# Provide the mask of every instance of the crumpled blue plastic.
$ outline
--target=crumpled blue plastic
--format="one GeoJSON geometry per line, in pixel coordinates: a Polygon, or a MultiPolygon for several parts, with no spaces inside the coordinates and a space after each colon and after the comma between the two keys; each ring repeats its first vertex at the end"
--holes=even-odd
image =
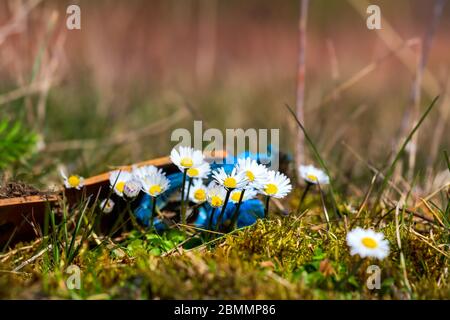
{"type": "MultiPolygon", "coordinates": [[[[245,201],[241,204],[237,221],[237,227],[240,228],[254,224],[258,218],[263,218],[264,214],[264,205],[260,200],[256,199],[245,201]]],[[[267,163],[270,159],[270,155],[274,152],[273,148],[270,144],[266,153],[252,153],[248,151],[242,153],[235,157],[227,157],[225,163],[211,163],[211,169],[214,170],[223,167],[227,173],[230,173],[237,162],[238,158],[249,157],[261,163],[267,163]]],[[[170,181],[170,187],[165,193],[158,197],[156,202],[157,208],[162,209],[167,205],[169,197],[174,193],[181,189],[183,173],[179,172],[167,176],[170,181]]],[[[148,226],[150,218],[153,200],[148,194],[142,195],[138,206],[134,211],[135,216],[143,225],[148,226]]],[[[209,223],[209,218],[213,210],[210,205],[206,203],[199,207],[199,213],[193,224],[198,227],[207,228],[209,223]]],[[[232,203],[228,203],[225,210],[222,222],[230,220],[235,210],[236,205],[232,203]]],[[[155,218],[154,223],[155,230],[164,230],[167,226],[159,218],[155,218]]],[[[222,208],[215,210],[212,223],[214,228],[215,227],[222,208]]]]}

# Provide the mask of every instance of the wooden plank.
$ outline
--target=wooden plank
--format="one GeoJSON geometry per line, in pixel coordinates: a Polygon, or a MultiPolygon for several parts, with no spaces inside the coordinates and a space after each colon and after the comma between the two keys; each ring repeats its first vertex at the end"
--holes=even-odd
{"type": "MultiPolygon", "coordinates": [[[[85,179],[85,188],[83,189],[84,195],[81,190],[71,189],[67,189],[65,192],[68,199],[69,203],[76,203],[83,196],[102,197],[106,197],[109,191],[109,171],[101,174],[85,179]]],[[[165,172],[170,174],[178,170],[171,162],[169,157],[161,157],[158,158],[141,162],[131,165],[121,166],[113,168],[113,170],[118,170],[131,171],[132,167],[135,166],[140,167],[146,165],[152,165],[164,169],[165,172]]],[[[205,156],[209,161],[220,160],[226,158],[226,151],[217,151],[206,155],[205,156]]]]}
{"type": "Polygon", "coordinates": [[[19,205],[19,206],[26,203],[30,204],[44,202],[53,202],[58,200],[59,198],[57,194],[51,194],[47,195],[38,195],[19,197],[4,199],[0,199],[0,207],[15,206],[19,205]]]}
{"type": "MultiPolygon", "coordinates": [[[[91,196],[96,197],[106,197],[109,191],[109,171],[101,174],[91,177],[85,179],[85,186],[82,190],[70,189],[43,196],[27,196],[4,199],[0,199],[0,249],[10,238],[14,232],[14,237],[12,242],[31,240],[36,236],[32,226],[25,220],[34,221],[38,224],[42,225],[44,220],[45,211],[48,206],[53,207],[62,199],[64,192],[69,204],[74,204],[83,197],[91,196]]],[[[168,173],[177,171],[177,169],[171,162],[169,157],[163,157],[141,162],[131,165],[121,166],[113,169],[129,171],[135,166],[153,165],[163,169],[168,173]]],[[[223,159],[227,156],[225,151],[217,151],[213,153],[205,156],[210,160],[216,160],[223,159]]]]}

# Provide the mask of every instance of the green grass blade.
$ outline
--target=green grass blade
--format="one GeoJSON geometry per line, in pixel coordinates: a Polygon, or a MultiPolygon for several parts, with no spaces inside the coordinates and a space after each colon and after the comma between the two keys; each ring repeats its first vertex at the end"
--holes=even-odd
{"type": "Polygon", "coordinates": [[[77,235],[78,235],[83,217],[88,207],[90,201],[87,199],[86,203],[82,211],[81,212],[76,224],[74,231],[73,231],[71,240],[68,252],[67,262],[69,265],[73,257],[73,250],[77,235]]]}
{"type": "Polygon", "coordinates": [[[18,229],[18,227],[16,226],[10,236],[7,241],[3,247],[1,253],[2,251],[2,253],[6,251],[6,250],[9,246],[16,233],[18,229]]]}
{"type": "Polygon", "coordinates": [[[330,183],[329,183],[332,202],[334,211],[336,215],[340,217],[340,213],[337,209],[334,190],[333,183],[330,173],[327,166],[326,165],[312,140],[309,136],[301,122],[298,119],[295,113],[290,107],[287,103],[286,107],[294,118],[299,126],[303,132],[307,141],[311,148],[317,160],[330,179],[330,183]]]}
{"type": "Polygon", "coordinates": [[[450,229],[450,198],[449,201],[447,203],[446,210],[445,208],[445,213],[443,213],[444,218],[445,216],[445,221],[447,221],[448,228],[450,229]]]}
{"type": "Polygon", "coordinates": [[[91,206],[90,211],[90,215],[85,215],[84,218],[86,226],[83,233],[82,234],[81,240],[77,247],[76,247],[72,256],[74,257],[77,256],[83,244],[90,236],[93,232],[96,224],[97,219],[96,218],[96,209],[100,193],[99,191],[93,205],[91,206]],[[88,221],[92,221],[92,225],[90,226],[88,221]]]}
{"type": "Polygon", "coordinates": [[[66,257],[67,257],[68,249],[68,238],[67,219],[67,207],[65,199],[65,195],[63,201],[63,203],[62,214],[63,212],[63,223],[64,241],[64,249],[66,257]]]}
{"type": "MultiPolygon", "coordinates": [[[[49,238],[48,234],[49,226],[49,214],[47,210],[45,210],[44,220],[44,224],[42,234],[42,248],[46,248],[49,244],[49,238]]],[[[43,256],[43,269],[45,270],[45,274],[51,269],[50,267],[50,263],[49,254],[46,250],[43,256]]]]}
{"type": "Polygon", "coordinates": [[[36,79],[40,71],[44,55],[47,47],[55,29],[56,24],[57,20],[53,19],[50,19],[47,24],[45,33],[43,41],[39,47],[39,49],[35,59],[33,63],[31,75],[31,83],[33,83],[36,79]]]}
{"type": "Polygon", "coordinates": [[[447,150],[444,150],[444,155],[449,172],[450,170],[450,160],[447,150]]]}
{"type": "Polygon", "coordinates": [[[416,125],[406,138],[401,147],[397,153],[384,178],[380,189],[378,193],[376,204],[380,202],[382,196],[387,186],[389,181],[393,174],[395,167],[407,145],[423,122],[435,105],[439,97],[440,96],[436,96],[433,100],[430,105],[427,109],[423,114],[420,119],[416,125]]]}
{"type": "Polygon", "coordinates": [[[47,211],[49,212],[52,230],[52,235],[53,241],[52,240],[53,257],[54,263],[57,267],[59,264],[59,245],[58,240],[57,229],[54,212],[50,208],[48,204],[47,205],[47,211]]]}

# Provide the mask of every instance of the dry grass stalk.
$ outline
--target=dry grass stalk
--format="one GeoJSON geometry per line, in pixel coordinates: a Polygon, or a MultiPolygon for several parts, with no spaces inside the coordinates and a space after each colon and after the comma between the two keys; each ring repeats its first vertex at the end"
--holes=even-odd
{"type": "Polygon", "coordinates": [[[306,111],[310,112],[320,109],[323,106],[338,98],[345,91],[349,89],[358,83],[363,79],[374,71],[384,62],[388,59],[397,55],[402,51],[416,43],[415,39],[409,39],[411,40],[404,41],[399,47],[392,49],[387,53],[374,61],[370,63],[354,74],[349,78],[338,85],[329,93],[321,100],[319,104],[313,106],[306,111]]]}
{"type": "MultiPolygon", "coordinates": [[[[385,175],[378,169],[367,161],[359,154],[349,145],[345,142],[342,142],[342,145],[347,148],[354,157],[359,161],[365,164],[372,172],[372,173],[376,174],[378,178],[384,179],[385,175]]],[[[388,182],[391,188],[396,191],[400,196],[403,192],[393,181],[389,180],[388,182]]]]}
{"type": "Polygon", "coordinates": [[[96,139],[86,139],[62,141],[54,142],[50,143],[46,146],[45,151],[50,152],[58,152],[77,149],[95,149],[100,145],[104,147],[107,146],[113,146],[132,142],[147,136],[158,134],[167,130],[173,125],[186,117],[187,113],[186,109],[180,109],[179,111],[169,117],[151,123],[147,126],[124,134],[118,134],[106,140],[96,139]]]}
{"type": "Polygon", "coordinates": [[[26,20],[31,10],[33,9],[43,1],[41,0],[31,0],[26,2],[18,4],[14,11],[15,11],[14,15],[10,21],[0,28],[0,47],[8,37],[16,33],[20,33],[24,29],[26,24],[26,20]]]}
{"type": "MultiPolygon", "coordinates": [[[[378,176],[378,173],[375,173],[372,178],[370,186],[365,196],[363,201],[360,206],[356,215],[355,214],[354,223],[355,223],[358,221],[359,217],[363,210],[365,208],[370,196],[376,181],[378,176]]],[[[353,224],[352,225],[353,227],[353,224]]]]}
{"type": "Polygon", "coordinates": [[[205,86],[210,83],[213,77],[216,58],[216,49],[217,9],[217,0],[203,0],[199,2],[198,40],[196,56],[196,71],[197,81],[201,89],[205,86]]]}
{"type": "MultiPolygon", "coordinates": [[[[420,113],[421,91],[423,76],[428,59],[435,33],[441,17],[445,2],[445,0],[436,0],[433,11],[433,15],[428,29],[422,42],[420,43],[418,56],[416,76],[412,88],[411,93],[410,108],[406,110],[403,123],[406,123],[401,134],[401,141],[407,134],[407,132],[411,130],[417,123],[420,113]]],[[[418,132],[416,132],[411,139],[409,151],[408,172],[408,181],[413,179],[416,158],[418,137],[418,132]]]]}
{"type": "Polygon", "coordinates": [[[51,244],[50,246],[49,244],[47,247],[43,249],[38,253],[25,261],[14,269],[13,272],[17,272],[27,265],[31,263],[41,256],[46,252],[52,248],[51,244]]]}
{"type": "Polygon", "coordinates": [[[35,82],[27,86],[23,86],[6,93],[0,95],[0,106],[21,98],[27,96],[37,93],[41,91],[42,91],[45,86],[44,83],[39,82],[35,82]]]}
{"type": "Polygon", "coordinates": [[[433,164],[436,160],[441,143],[445,130],[448,125],[448,121],[450,114],[450,73],[447,76],[445,88],[443,90],[443,98],[441,107],[439,108],[441,114],[437,121],[431,141],[431,145],[430,150],[427,161],[427,166],[428,170],[427,179],[431,184],[432,178],[432,168],[433,164]]]}
{"type": "MultiPolygon", "coordinates": [[[[386,16],[383,16],[383,21],[382,28],[376,31],[387,47],[394,51],[398,48],[402,46],[405,42],[397,31],[393,27],[386,18],[386,16]]],[[[423,77],[423,81],[421,82],[421,86],[429,96],[436,96],[439,91],[439,84],[435,76],[426,68],[424,68],[423,77]]],[[[402,63],[409,69],[411,73],[415,74],[416,70],[415,55],[411,48],[406,48],[406,50],[396,51],[395,53],[402,63]]],[[[366,10],[370,3],[366,0],[348,0],[348,1],[360,15],[364,19],[368,18],[366,10]]]]}
{"type": "Polygon", "coordinates": [[[403,206],[404,200],[404,196],[402,196],[395,209],[395,218],[396,234],[397,244],[400,251],[400,264],[401,268],[403,271],[403,275],[405,284],[409,292],[413,291],[409,282],[406,267],[404,255],[402,248],[400,233],[399,213],[400,206],[403,206]]]}
{"type": "MultiPolygon", "coordinates": [[[[304,124],[305,83],[306,55],[306,33],[307,17],[309,0],[301,0],[299,23],[299,42],[298,61],[297,84],[296,111],[296,115],[299,121],[304,124]]],[[[305,158],[305,147],[304,142],[305,138],[301,129],[297,128],[295,157],[296,169],[298,181],[302,181],[298,168],[302,164],[304,164],[305,158]]]]}
{"type": "MultiPolygon", "coordinates": [[[[48,94],[50,89],[52,85],[52,81],[57,78],[56,72],[64,54],[63,45],[64,47],[66,32],[60,32],[57,38],[55,46],[53,51],[53,55],[50,59],[48,63],[44,65],[42,72],[42,89],[40,92],[38,103],[36,108],[37,110],[37,121],[39,130],[43,130],[45,124],[47,100],[48,94]]],[[[48,34],[51,35],[53,32],[54,28],[56,25],[58,19],[58,15],[57,11],[53,11],[50,17],[49,28],[48,34]]]]}

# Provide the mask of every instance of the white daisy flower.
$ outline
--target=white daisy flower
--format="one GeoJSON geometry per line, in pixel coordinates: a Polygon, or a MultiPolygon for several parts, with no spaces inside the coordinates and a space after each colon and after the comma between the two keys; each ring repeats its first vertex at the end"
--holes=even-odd
{"type": "MultiPolygon", "coordinates": [[[[239,203],[240,198],[242,193],[242,189],[236,189],[231,192],[229,200],[233,203],[239,203]]],[[[243,196],[242,201],[243,202],[255,198],[257,194],[257,191],[254,189],[246,189],[243,196]]]]}
{"type": "Polygon", "coordinates": [[[265,166],[250,158],[239,158],[236,167],[237,173],[244,172],[249,182],[249,186],[253,188],[258,189],[265,185],[267,181],[268,170],[265,166]]]}
{"type": "Polygon", "coordinates": [[[138,196],[140,191],[141,191],[141,185],[140,181],[133,177],[132,179],[126,182],[123,190],[123,194],[127,197],[130,198],[134,198],[138,196]]]}
{"type": "Polygon", "coordinates": [[[207,194],[207,200],[210,205],[214,208],[219,208],[223,206],[225,201],[225,198],[227,193],[226,189],[221,186],[216,184],[213,182],[211,182],[208,187],[207,194]]]}
{"type": "Polygon", "coordinates": [[[265,195],[276,198],[283,198],[292,190],[292,186],[290,182],[290,179],[283,174],[282,173],[269,170],[268,175],[268,181],[260,191],[265,195]]]}
{"type": "Polygon", "coordinates": [[[110,172],[109,180],[110,182],[110,186],[113,190],[118,196],[123,197],[123,194],[125,186],[127,182],[132,180],[133,178],[132,174],[130,172],[121,170],[117,170],[110,172]]]}
{"type": "Polygon", "coordinates": [[[136,167],[138,166],[133,166],[132,171],[132,175],[138,180],[140,180],[146,176],[148,176],[157,173],[161,173],[162,171],[163,170],[156,167],[157,166],[149,165],[145,165],[147,166],[136,167]]]}
{"type": "Polygon", "coordinates": [[[195,203],[199,204],[204,202],[207,201],[207,194],[208,190],[206,186],[203,184],[201,179],[195,179],[191,187],[189,195],[189,199],[195,203]]]}
{"type": "Polygon", "coordinates": [[[347,244],[351,249],[351,255],[359,254],[362,258],[369,257],[374,257],[381,260],[389,255],[389,242],[385,239],[383,233],[378,233],[370,229],[366,230],[361,228],[356,228],[348,232],[346,239],[347,244]]]}
{"type": "Polygon", "coordinates": [[[170,184],[170,182],[163,172],[159,172],[148,176],[146,176],[140,181],[142,185],[142,190],[146,193],[153,197],[156,197],[163,193],[169,188],[170,184]]]}
{"type": "Polygon", "coordinates": [[[243,172],[238,173],[235,167],[232,171],[228,176],[223,167],[221,167],[213,172],[213,177],[216,182],[222,186],[223,186],[229,190],[245,187],[248,183],[249,179],[248,181],[246,174],[243,172]]]}
{"type": "Polygon", "coordinates": [[[300,165],[299,170],[300,174],[303,179],[309,183],[316,184],[324,185],[329,184],[330,181],[328,176],[323,170],[316,168],[312,165],[304,166],[305,165],[300,165]]]}
{"type": "Polygon", "coordinates": [[[111,199],[104,199],[100,202],[99,206],[101,210],[105,213],[111,213],[114,208],[115,204],[113,200],[111,199]]]}
{"type": "Polygon", "coordinates": [[[204,157],[202,151],[193,149],[194,148],[180,146],[178,150],[172,149],[170,156],[170,160],[182,171],[186,169],[192,168],[196,168],[203,163],[204,157]]]}
{"type": "Polygon", "coordinates": [[[64,183],[65,187],[68,189],[74,188],[78,190],[80,190],[84,185],[84,178],[78,175],[73,175],[67,176],[65,172],[62,170],[60,170],[60,175],[62,176],[64,183]]]}
{"type": "Polygon", "coordinates": [[[198,167],[192,167],[187,170],[187,176],[191,178],[196,178],[203,179],[207,178],[210,172],[210,164],[206,162],[201,163],[198,167]]]}

